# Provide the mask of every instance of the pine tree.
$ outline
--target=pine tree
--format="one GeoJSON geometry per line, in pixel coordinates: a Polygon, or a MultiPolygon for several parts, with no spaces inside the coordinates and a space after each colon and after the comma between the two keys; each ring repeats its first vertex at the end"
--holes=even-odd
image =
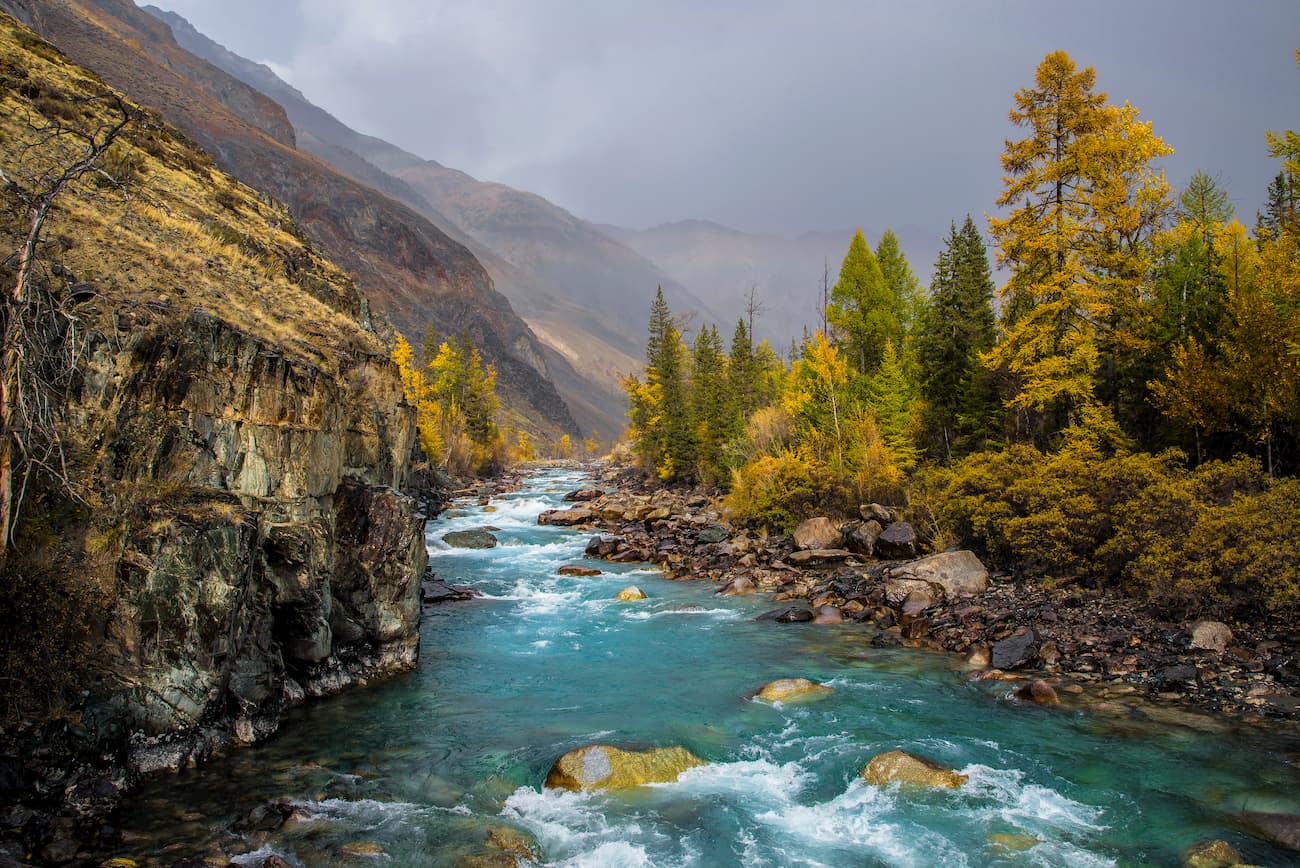
{"type": "Polygon", "coordinates": [[[1265,209],[1257,214],[1256,227],[1256,234],[1261,244],[1266,241],[1276,239],[1283,228],[1295,226],[1300,212],[1300,190],[1295,176],[1284,169],[1276,176],[1267,189],[1265,209]]]}
{"type": "Polygon", "coordinates": [[[960,232],[952,225],[943,251],[939,253],[929,298],[919,314],[915,344],[919,392],[925,404],[924,418],[933,454],[946,458],[960,454],[993,436],[998,414],[998,396],[991,373],[980,363],[980,355],[994,346],[995,322],[992,301],[994,290],[984,241],[969,214],[960,232]]]}
{"type": "Polygon", "coordinates": [[[691,426],[685,378],[685,349],[660,287],[652,304],[647,338],[645,383],[631,376],[623,383],[630,400],[629,416],[638,452],[649,467],[664,481],[682,478],[689,474],[694,459],[691,426]]]}
{"type": "Polygon", "coordinates": [[[887,228],[879,242],[875,253],[901,333],[905,335],[911,333],[920,304],[922,295],[919,281],[913,272],[892,230],[887,228]]]}
{"type": "Polygon", "coordinates": [[[728,375],[726,358],[722,350],[722,342],[715,325],[700,329],[695,341],[692,356],[690,388],[691,415],[694,423],[695,463],[695,476],[697,480],[708,483],[716,482],[720,478],[722,448],[733,432],[729,417],[728,375]]]}
{"type": "Polygon", "coordinates": [[[914,409],[916,398],[915,387],[905,368],[902,358],[892,340],[886,343],[880,367],[870,380],[868,391],[868,404],[878,420],[879,431],[895,462],[901,469],[908,470],[914,466],[919,455],[913,434],[914,409]]]}
{"type": "Polygon", "coordinates": [[[837,344],[851,361],[858,373],[871,373],[879,364],[886,341],[900,339],[902,331],[890,292],[879,264],[865,240],[860,227],[855,232],[840,270],[839,277],[831,292],[831,304],[827,312],[837,344]]]}
{"type": "Polygon", "coordinates": [[[743,317],[738,320],[731,341],[728,362],[729,389],[732,401],[730,413],[736,433],[747,423],[750,417],[759,407],[758,394],[758,378],[750,336],[743,317]]]}

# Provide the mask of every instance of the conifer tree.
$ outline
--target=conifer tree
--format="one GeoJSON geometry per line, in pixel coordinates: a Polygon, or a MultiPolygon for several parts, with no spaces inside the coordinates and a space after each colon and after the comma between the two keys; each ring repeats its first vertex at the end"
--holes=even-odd
{"type": "Polygon", "coordinates": [[[913,272],[892,230],[887,228],[879,241],[875,254],[890,298],[890,303],[902,334],[910,334],[921,302],[921,290],[919,281],[913,272]]]}
{"type": "Polygon", "coordinates": [[[631,376],[623,383],[630,402],[629,416],[637,450],[645,463],[664,481],[682,478],[690,473],[694,456],[685,375],[685,352],[680,334],[660,287],[651,306],[646,353],[645,383],[631,376]]]}
{"type": "Polygon", "coordinates": [[[700,329],[694,344],[691,368],[690,393],[691,414],[694,424],[696,479],[708,483],[716,482],[720,475],[722,448],[734,430],[729,418],[728,371],[720,337],[714,325],[700,329]]]}
{"type": "Polygon", "coordinates": [[[858,373],[871,373],[879,364],[886,341],[900,338],[902,332],[893,303],[893,299],[878,262],[865,240],[860,228],[855,231],[840,271],[839,278],[831,291],[831,303],[826,316],[832,326],[836,344],[840,346],[858,373]]]}
{"type": "Polygon", "coordinates": [[[758,396],[758,378],[751,340],[743,317],[738,320],[731,341],[728,362],[728,383],[733,406],[731,412],[733,418],[733,424],[737,429],[742,428],[759,405],[758,396]]]}
{"type": "Polygon", "coordinates": [[[980,363],[980,355],[992,348],[995,338],[995,320],[992,304],[994,289],[984,241],[969,214],[960,231],[953,224],[937,261],[929,298],[919,314],[915,344],[919,392],[925,404],[924,419],[932,453],[947,459],[969,450],[996,433],[999,397],[991,373],[980,363]]]}

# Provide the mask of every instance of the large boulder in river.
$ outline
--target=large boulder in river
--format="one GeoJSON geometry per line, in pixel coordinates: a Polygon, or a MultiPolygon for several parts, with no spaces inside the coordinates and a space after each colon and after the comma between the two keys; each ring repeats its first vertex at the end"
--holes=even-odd
{"type": "Polygon", "coordinates": [[[584,502],[596,500],[604,494],[602,490],[592,487],[589,487],[569,492],[563,496],[562,500],[566,502],[584,502]]]}
{"type": "Polygon", "coordinates": [[[493,534],[484,529],[478,528],[469,530],[449,532],[441,537],[442,541],[455,548],[482,549],[489,549],[497,546],[498,540],[493,534]]]}
{"type": "Polygon", "coordinates": [[[1016,689],[1012,695],[1017,699],[1023,701],[1041,705],[1059,705],[1060,701],[1056,690],[1047,682],[1040,679],[1034,679],[1016,689]]]}
{"type": "Polygon", "coordinates": [[[756,693],[757,698],[770,702],[782,702],[803,701],[823,698],[834,692],[832,688],[817,683],[805,678],[786,678],[776,680],[767,684],[756,693]]]}
{"type": "Polygon", "coordinates": [[[639,751],[627,751],[603,744],[596,744],[568,752],[558,759],[548,773],[545,782],[545,787],[571,790],[622,789],[635,787],[650,783],[675,782],[682,772],[693,767],[705,765],[704,761],[680,746],[639,751]]]}
{"type": "Polygon", "coordinates": [[[798,525],[794,531],[793,536],[795,547],[800,550],[821,549],[836,549],[842,546],[842,535],[838,526],[827,517],[817,517],[806,520],[798,525]]]}
{"type": "Polygon", "coordinates": [[[637,601],[647,599],[647,595],[635,585],[629,585],[618,592],[615,599],[621,602],[637,601]]]}
{"type": "Polygon", "coordinates": [[[724,596],[738,596],[752,594],[756,592],[757,588],[752,579],[747,576],[739,575],[729,580],[720,588],[716,592],[717,595],[724,596]]]}
{"type": "Polygon", "coordinates": [[[783,608],[772,610],[759,615],[755,620],[760,621],[771,621],[779,623],[794,623],[809,622],[815,619],[815,615],[809,608],[801,606],[789,606],[783,608]]]}
{"type": "Polygon", "coordinates": [[[1234,815],[1246,831],[1255,836],[1279,846],[1300,852],[1300,815],[1281,813],[1257,812],[1242,812],[1234,815]]]}
{"type": "Polygon", "coordinates": [[[895,521],[887,526],[875,542],[875,555],[883,559],[909,559],[916,557],[917,547],[917,538],[914,530],[909,523],[902,521],[895,521]]]}
{"type": "Polygon", "coordinates": [[[538,517],[538,525],[570,526],[587,523],[595,520],[596,514],[591,510],[584,508],[575,508],[566,510],[548,510],[541,513],[538,517]]]}
{"type": "Polygon", "coordinates": [[[988,571],[975,554],[969,551],[953,551],[935,554],[895,567],[889,573],[892,579],[903,579],[933,583],[940,586],[948,597],[979,595],[988,590],[988,571]]]}
{"type": "Polygon", "coordinates": [[[576,577],[590,577],[602,575],[602,570],[595,568],[577,564],[566,564],[561,566],[557,570],[557,574],[561,576],[576,577]]]}
{"type": "Polygon", "coordinates": [[[1182,868],[1233,868],[1244,863],[1241,854],[1227,842],[1219,839],[1197,841],[1184,852],[1181,861],[1182,868]]]}
{"type": "Polygon", "coordinates": [[[883,787],[896,782],[907,787],[928,788],[957,788],[966,782],[967,777],[933,760],[898,750],[894,750],[874,756],[861,771],[861,776],[870,784],[883,787]]]}
{"type": "Polygon", "coordinates": [[[1195,650],[1206,650],[1218,653],[1224,653],[1232,642],[1234,637],[1231,629],[1225,624],[1219,621],[1201,620],[1190,625],[1191,640],[1188,648],[1195,650]]]}

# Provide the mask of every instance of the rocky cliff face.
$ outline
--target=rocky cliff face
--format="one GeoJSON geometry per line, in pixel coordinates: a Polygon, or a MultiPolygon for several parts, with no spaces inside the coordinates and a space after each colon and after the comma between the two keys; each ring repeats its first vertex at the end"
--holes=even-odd
{"type": "MultiPolygon", "coordinates": [[[[37,476],[24,502],[14,548],[0,563],[0,678],[6,685],[0,726],[53,714],[80,721],[83,739],[121,755],[137,772],[178,765],[226,743],[253,741],[275,730],[285,705],[415,663],[421,578],[426,564],[422,515],[401,491],[415,434],[414,415],[355,281],[315,251],[284,208],[217,170],[210,159],[155,115],[128,104],[131,119],[110,155],[124,190],[100,176],[69,186],[50,215],[38,279],[61,293],[75,329],[76,375],[56,399],[67,479],[55,484],[37,476]],[[76,653],[57,660],[43,655],[44,642],[76,653]],[[48,697],[12,685],[55,684],[48,697]]],[[[46,132],[51,119],[87,131],[106,130],[117,110],[103,83],[0,14],[0,165],[15,183],[61,157],[46,132]]],[[[10,791],[14,781],[40,780],[40,772],[0,773],[0,802],[46,799],[65,787],[10,791]]],[[[0,191],[0,240],[9,245],[24,229],[22,209],[8,186],[0,191]]],[[[0,771],[29,763],[30,757],[0,755],[0,771]]]]}

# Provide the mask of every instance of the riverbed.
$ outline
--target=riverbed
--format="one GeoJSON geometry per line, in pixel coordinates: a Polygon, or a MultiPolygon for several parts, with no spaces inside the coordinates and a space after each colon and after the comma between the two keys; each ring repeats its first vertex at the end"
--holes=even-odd
{"type": "Polygon", "coordinates": [[[1200,719],[1193,728],[1139,714],[1097,715],[1085,705],[1042,708],[1007,699],[1007,683],[970,681],[946,654],[870,646],[873,628],[861,625],[777,624],[753,620],[773,605],[761,596],[718,598],[708,582],[668,582],[652,567],[583,560],[589,533],[536,525],[536,516],[586,481],[577,471],[551,469],[484,508],[469,500],[427,526],[431,565],[449,583],[473,585],[484,598],[426,609],[419,667],[411,673],[294,710],[271,741],[221,757],[199,769],[153,780],[128,802],[123,819],[135,858],[159,866],[194,857],[260,866],[272,854],[295,866],[353,864],[452,865],[467,855],[484,854],[489,828],[509,825],[533,838],[546,864],[578,866],[1168,865],[1196,840],[1223,837],[1257,865],[1293,864],[1294,853],[1275,849],[1237,831],[1229,815],[1237,811],[1300,812],[1300,770],[1293,765],[1296,734],[1200,719]],[[595,742],[631,747],[683,745],[709,762],[673,782],[612,794],[543,790],[547,770],[559,754],[595,742]],[[924,754],[969,776],[960,790],[918,793],[867,786],[857,772],[874,754],[894,748],[924,754]],[[835,688],[825,700],[782,707],[751,698],[765,682],[803,676],[835,688]],[[294,816],[279,829],[234,834],[229,823],[270,799],[291,799],[294,816]],[[450,549],[442,534],[491,525],[501,544],[486,550],[450,549]],[[572,562],[603,570],[595,577],[560,577],[555,570],[572,562]],[[649,599],[624,603],[613,598],[627,584],[639,585],[649,599]]]}

